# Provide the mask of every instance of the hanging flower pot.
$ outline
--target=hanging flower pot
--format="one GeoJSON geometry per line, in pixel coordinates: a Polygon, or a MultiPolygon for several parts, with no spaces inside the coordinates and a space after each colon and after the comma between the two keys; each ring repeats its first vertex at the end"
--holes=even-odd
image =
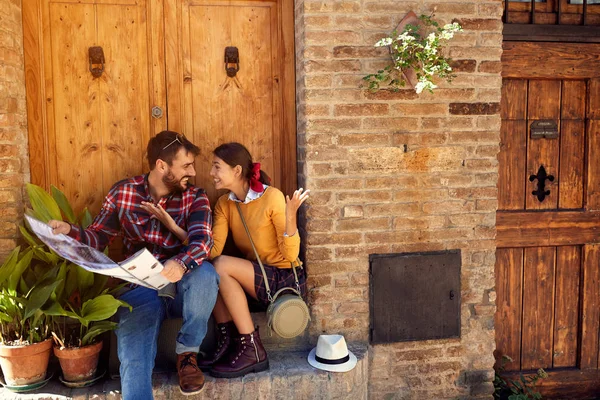
{"type": "Polygon", "coordinates": [[[0,344],[0,363],[4,376],[6,384],[10,386],[24,386],[45,380],[49,359],[50,353],[53,343],[51,339],[44,340],[46,341],[28,345],[16,346],[9,346],[4,344],[0,344]]]}
{"type": "Polygon", "coordinates": [[[64,381],[71,382],[77,382],[88,381],[95,376],[99,359],[100,352],[104,343],[100,341],[93,344],[81,347],[54,347],[54,353],[59,360],[63,375],[64,381]]]}

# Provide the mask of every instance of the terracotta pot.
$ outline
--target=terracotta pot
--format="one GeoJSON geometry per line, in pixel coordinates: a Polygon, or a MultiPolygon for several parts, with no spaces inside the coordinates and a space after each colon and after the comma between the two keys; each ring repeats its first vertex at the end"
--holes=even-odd
{"type": "Polygon", "coordinates": [[[95,375],[103,342],[99,342],[84,347],[64,348],[54,347],[54,353],[59,360],[65,381],[74,382],[80,382],[92,379],[95,375]]]}
{"type": "Polygon", "coordinates": [[[32,384],[44,380],[46,376],[50,353],[53,343],[52,339],[48,339],[42,342],[30,345],[18,346],[8,346],[0,343],[0,363],[4,376],[6,384],[10,386],[20,386],[32,384]]]}

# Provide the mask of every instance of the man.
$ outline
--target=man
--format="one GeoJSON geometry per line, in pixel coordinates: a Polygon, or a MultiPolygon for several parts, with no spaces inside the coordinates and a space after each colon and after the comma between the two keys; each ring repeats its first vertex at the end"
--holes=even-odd
{"type": "Polygon", "coordinates": [[[157,349],[157,339],[161,322],[168,316],[183,316],[183,324],[177,338],[176,348],[180,390],[187,396],[200,392],[204,384],[204,377],[197,365],[196,355],[207,330],[207,323],[216,300],[218,289],[218,276],[211,264],[206,261],[213,243],[211,227],[212,223],[209,201],[204,191],[191,185],[188,180],[196,175],[194,160],[200,149],[179,133],[163,131],[150,140],[147,147],[147,157],[150,167],[148,174],[127,179],[116,183],[105,198],[101,211],[92,224],[86,230],[62,221],[49,221],[55,234],[63,233],[100,250],[104,249],[118,234],[122,233],[127,257],[146,246],[164,265],[162,275],[176,284],[177,293],[174,299],[159,296],[157,291],[143,287],[133,287],[120,297],[133,307],[133,312],[121,307],[118,314],[119,324],[116,331],[123,399],[128,400],[139,399],[144,400],[153,399],[151,376],[157,349]],[[148,211],[148,206],[166,211],[181,229],[188,232],[187,240],[182,241],[148,211]]]}

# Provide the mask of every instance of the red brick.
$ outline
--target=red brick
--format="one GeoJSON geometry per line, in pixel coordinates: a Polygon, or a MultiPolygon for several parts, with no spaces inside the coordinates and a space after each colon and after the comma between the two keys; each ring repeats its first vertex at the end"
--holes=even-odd
{"type": "Polygon", "coordinates": [[[476,4],[455,2],[457,3],[447,3],[435,2],[435,4],[429,5],[428,9],[430,13],[435,13],[436,19],[439,22],[444,23],[438,20],[441,18],[441,14],[450,14],[451,16],[460,15],[468,15],[476,13],[476,4]]]}
{"type": "Polygon", "coordinates": [[[310,75],[306,76],[305,83],[306,88],[312,89],[313,88],[327,88],[331,87],[332,81],[332,75],[324,75],[321,74],[317,75],[310,75]]]}
{"type": "Polygon", "coordinates": [[[387,190],[383,191],[361,190],[363,191],[345,192],[337,194],[337,200],[341,202],[355,202],[359,201],[364,202],[373,202],[378,201],[385,202],[391,200],[392,196],[391,192],[387,190]]]}
{"type": "Polygon", "coordinates": [[[339,116],[362,116],[383,115],[387,115],[389,112],[389,104],[371,103],[367,103],[365,104],[338,104],[334,106],[334,115],[339,116]]]}
{"type": "Polygon", "coordinates": [[[499,114],[500,110],[500,103],[449,103],[449,110],[450,114],[457,115],[482,115],[499,114]]]}
{"type": "Polygon", "coordinates": [[[331,118],[333,119],[312,119],[308,121],[307,125],[310,130],[314,132],[346,132],[349,130],[355,130],[359,129],[361,125],[361,121],[358,119],[331,118]]]}
{"type": "Polygon", "coordinates": [[[428,202],[423,204],[423,213],[427,214],[436,215],[446,215],[459,213],[470,212],[474,210],[475,206],[474,202],[462,201],[445,201],[443,202],[428,202]]]}
{"type": "Polygon", "coordinates": [[[337,310],[338,314],[348,314],[352,315],[357,314],[365,314],[369,312],[369,304],[365,302],[354,302],[350,303],[345,303],[339,306],[337,310]]]}
{"type": "Polygon", "coordinates": [[[414,130],[418,129],[418,118],[401,118],[396,117],[394,118],[365,118],[363,125],[363,129],[370,129],[377,130],[381,129],[386,130],[392,129],[397,131],[414,130]]]}
{"type": "Polygon", "coordinates": [[[311,220],[307,222],[306,229],[309,232],[314,233],[331,232],[333,229],[333,221],[330,219],[320,220],[311,218],[311,220]]]}
{"type": "Polygon", "coordinates": [[[316,116],[317,117],[330,116],[331,112],[331,106],[327,105],[313,104],[307,104],[304,112],[307,117],[312,117],[316,116]]]}
{"type": "Polygon", "coordinates": [[[307,73],[318,72],[340,72],[361,71],[361,65],[360,61],[356,60],[324,60],[314,61],[313,60],[305,62],[305,70],[307,73]]]}
{"type": "Polygon", "coordinates": [[[390,52],[385,48],[379,48],[371,46],[336,46],[333,50],[333,55],[337,58],[373,58],[386,56],[390,52]]]}
{"type": "Polygon", "coordinates": [[[497,74],[501,72],[502,68],[502,63],[499,61],[482,61],[478,67],[478,71],[484,73],[495,73],[497,74]]]}
{"type": "Polygon", "coordinates": [[[376,0],[378,1],[366,2],[364,6],[365,11],[372,13],[380,13],[396,15],[400,16],[404,15],[410,11],[418,9],[421,4],[415,1],[394,1],[376,0]]]}
{"type": "Polygon", "coordinates": [[[502,21],[496,18],[494,19],[489,19],[467,18],[460,18],[458,21],[461,25],[464,30],[494,31],[501,32],[503,26],[502,21]]]}
{"type": "Polygon", "coordinates": [[[303,55],[306,60],[315,59],[327,59],[332,57],[332,53],[329,47],[322,46],[318,46],[308,46],[304,48],[303,55]]]}
{"type": "Polygon", "coordinates": [[[374,134],[340,134],[336,143],[341,146],[373,146],[388,145],[390,142],[390,134],[374,134]]]}
{"type": "Polygon", "coordinates": [[[337,16],[335,19],[335,25],[338,29],[341,28],[345,28],[357,30],[359,28],[365,28],[363,27],[372,28],[389,29],[390,26],[392,26],[392,16],[370,15],[363,15],[358,16],[347,15],[341,16],[337,16]]]}
{"type": "Polygon", "coordinates": [[[371,218],[367,219],[355,219],[341,220],[336,223],[336,231],[342,232],[345,231],[355,231],[368,232],[385,230],[389,230],[391,226],[391,220],[388,218],[371,218]]]}
{"type": "Polygon", "coordinates": [[[359,32],[351,31],[309,31],[305,33],[305,40],[307,45],[358,45],[362,44],[362,37],[359,32]]]}
{"type": "Polygon", "coordinates": [[[363,187],[363,179],[354,179],[342,178],[340,179],[314,179],[313,184],[315,189],[337,189],[358,190],[363,187]]]}
{"type": "Polygon", "coordinates": [[[394,218],[393,224],[394,230],[406,230],[429,229],[436,229],[443,228],[446,224],[446,216],[421,216],[419,217],[400,217],[394,218]]]}
{"type": "Polygon", "coordinates": [[[365,98],[371,100],[412,100],[418,98],[418,94],[412,89],[402,89],[397,91],[386,89],[381,89],[375,92],[367,91],[365,93],[365,98]]]}
{"type": "Polygon", "coordinates": [[[353,12],[357,12],[361,10],[361,1],[342,1],[330,0],[324,1],[304,0],[304,10],[307,14],[309,13],[324,12],[322,13],[340,12],[349,13],[353,12]]]}
{"type": "Polygon", "coordinates": [[[0,171],[3,173],[10,173],[21,172],[21,164],[19,159],[0,159],[0,171]]]}
{"type": "Polygon", "coordinates": [[[448,115],[448,104],[415,103],[399,103],[397,104],[393,104],[391,108],[391,113],[396,113],[410,117],[413,117],[419,115],[448,115]]]}

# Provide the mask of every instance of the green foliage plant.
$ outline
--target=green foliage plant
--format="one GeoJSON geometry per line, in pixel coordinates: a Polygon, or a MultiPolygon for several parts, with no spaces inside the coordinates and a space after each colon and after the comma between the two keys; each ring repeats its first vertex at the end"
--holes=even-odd
{"type": "Polygon", "coordinates": [[[416,74],[417,82],[414,90],[419,94],[424,90],[431,92],[437,87],[433,79],[437,77],[450,82],[455,76],[450,65],[451,60],[442,54],[444,47],[449,40],[453,38],[455,33],[462,31],[462,27],[456,22],[442,26],[434,20],[432,16],[422,15],[418,18],[422,21],[420,26],[408,24],[401,33],[394,31],[388,36],[383,38],[376,43],[374,47],[382,47],[389,46],[392,59],[392,63],[376,73],[367,75],[363,78],[366,82],[370,90],[375,91],[379,89],[381,85],[387,85],[393,90],[397,90],[406,85],[406,74],[410,69],[416,74]]]}
{"type": "Polygon", "coordinates": [[[509,379],[504,377],[503,373],[505,370],[505,363],[514,361],[508,356],[504,355],[502,358],[500,367],[497,368],[494,379],[494,391],[493,398],[496,400],[541,400],[542,396],[535,388],[537,381],[548,377],[548,374],[541,368],[537,370],[535,374],[526,376],[520,373],[518,379],[509,379]]]}
{"type": "MultiPolygon", "coordinates": [[[[51,290],[46,290],[48,296],[36,301],[37,310],[45,319],[45,332],[49,331],[61,347],[78,347],[92,344],[99,335],[116,328],[116,323],[108,321],[122,305],[131,308],[128,304],[117,299],[112,295],[123,286],[111,289],[107,287],[109,277],[90,272],[57,255],[25,227],[21,227],[22,235],[29,247],[28,251],[31,255],[30,268],[39,275],[42,271],[48,271],[42,277],[51,290]]],[[[52,219],[63,220],[63,215],[68,222],[79,225],[85,228],[93,221],[87,208],[77,218],[63,192],[52,185],[52,196],[38,186],[28,183],[27,192],[32,209],[26,210],[27,214],[45,223],[52,219]]],[[[27,290],[27,280],[22,280],[27,290]]]]}
{"type": "Polygon", "coordinates": [[[30,247],[21,251],[21,247],[15,247],[0,268],[0,342],[5,345],[24,345],[37,343],[45,340],[49,337],[52,320],[41,308],[49,299],[55,289],[62,282],[57,277],[58,268],[54,267],[42,269],[32,269],[32,263],[34,252],[30,247]]]}

